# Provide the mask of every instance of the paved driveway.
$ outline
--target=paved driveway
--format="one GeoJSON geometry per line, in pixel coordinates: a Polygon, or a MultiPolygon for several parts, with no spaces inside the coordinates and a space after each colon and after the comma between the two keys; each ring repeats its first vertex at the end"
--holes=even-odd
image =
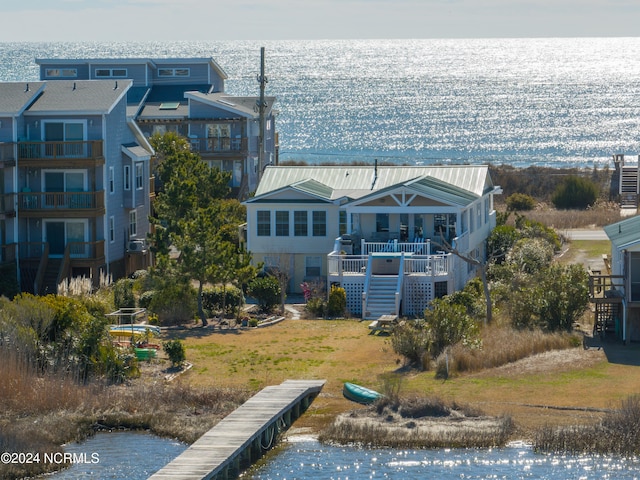
{"type": "Polygon", "coordinates": [[[560,235],[561,234],[570,240],[610,240],[602,228],[599,229],[573,229],[559,230],[560,235]]]}

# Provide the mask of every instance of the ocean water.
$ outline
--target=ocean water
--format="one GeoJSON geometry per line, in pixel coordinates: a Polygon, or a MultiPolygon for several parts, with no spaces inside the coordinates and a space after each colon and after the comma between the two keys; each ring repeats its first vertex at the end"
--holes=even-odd
{"type": "Polygon", "coordinates": [[[34,80],[39,77],[34,58],[64,57],[179,57],[184,56],[213,57],[229,75],[225,90],[233,95],[259,95],[257,76],[260,65],[260,47],[266,49],[267,94],[277,97],[281,160],[350,162],[379,160],[413,164],[450,163],[503,163],[519,166],[539,165],[592,167],[610,164],[613,153],[640,154],[640,38],[557,38],[549,39],[458,39],[323,41],[90,43],[0,43],[0,80],[34,80]]]}

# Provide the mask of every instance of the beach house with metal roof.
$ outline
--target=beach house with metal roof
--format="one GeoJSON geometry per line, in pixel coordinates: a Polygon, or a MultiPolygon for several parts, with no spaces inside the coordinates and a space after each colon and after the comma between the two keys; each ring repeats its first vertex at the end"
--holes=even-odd
{"type": "Polygon", "coordinates": [[[378,166],[375,161],[371,166],[268,166],[254,196],[244,202],[247,208],[246,242],[255,262],[264,262],[265,268],[285,271],[291,279],[289,290],[299,292],[302,282],[320,282],[343,287],[346,291],[349,312],[366,318],[377,318],[384,315],[421,315],[431,300],[460,289],[476,273],[472,264],[463,260],[461,256],[484,259],[486,240],[495,225],[494,196],[502,191],[492,183],[487,165],[448,166],[378,166]],[[454,255],[447,246],[453,247],[460,255],[454,255]]]}
{"type": "Polygon", "coordinates": [[[76,79],[95,79],[132,80],[133,84],[127,95],[127,115],[134,120],[147,138],[155,133],[175,132],[189,139],[192,148],[210,165],[232,174],[231,183],[232,191],[241,198],[256,189],[259,177],[259,161],[262,157],[263,165],[277,163],[278,140],[275,128],[276,112],[273,107],[276,98],[266,95],[263,104],[263,119],[261,123],[259,96],[233,96],[225,93],[226,72],[211,58],[105,58],[101,59],[37,59],[41,80],[76,79]]]}
{"type": "Polygon", "coordinates": [[[101,274],[113,274],[116,278],[125,274],[129,268],[143,268],[149,260],[144,243],[149,227],[150,196],[154,194],[150,185],[150,162],[153,151],[136,124],[127,118],[127,94],[133,84],[130,80],[76,80],[0,83],[0,168],[1,182],[0,242],[3,262],[16,263],[21,290],[38,293],[55,292],[59,282],[72,276],[85,276],[97,280],[101,274]]]}

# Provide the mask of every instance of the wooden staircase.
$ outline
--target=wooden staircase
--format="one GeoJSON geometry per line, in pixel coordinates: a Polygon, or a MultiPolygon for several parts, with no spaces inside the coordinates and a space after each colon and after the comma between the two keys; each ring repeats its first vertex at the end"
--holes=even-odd
{"type": "Polygon", "coordinates": [[[622,208],[637,208],[638,202],[639,181],[638,168],[637,164],[632,166],[622,166],[620,172],[620,180],[619,184],[620,202],[622,208]]]}
{"type": "Polygon", "coordinates": [[[42,284],[38,293],[41,295],[52,294],[56,294],[58,285],[57,282],[60,269],[62,263],[62,259],[49,258],[47,264],[44,274],[42,284]]]}
{"type": "Polygon", "coordinates": [[[620,316],[620,303],[612,303],[600,302],[595,304],[595,314],[593,332],[593,336],[600,335],[598,336],[603,337],[609,333],[616,333],[616,320],[619,320],[620,316]]]}

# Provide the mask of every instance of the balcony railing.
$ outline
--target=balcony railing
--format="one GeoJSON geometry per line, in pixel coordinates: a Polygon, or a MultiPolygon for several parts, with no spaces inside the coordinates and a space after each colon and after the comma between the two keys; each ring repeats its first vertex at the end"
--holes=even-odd
{"type": "Polygon", "coordinates": [[[193,151],[200,153],[232,153],[243,152],[247,150],[247,138],[229,137],[196,138],[192,137],[189,140],[193,151]]]}
{"type": "MultiPolygon", "coordinates": [[[[404,258],[403,271],[405,275],[448,275],[451,268],[450,262],[451,254],[419,255],[415,254],[404,258]]],[[[344,255],[333,252],[328,255],[328,273],[333,276],[352,275],[366,275],[369,255],[344,255]]]]}
{"type": "Polygon", "coordinates": [[[18,158],[22,166],[34,166],[43,161],[49,162],[77,160],[85,161],[90,160],[96,162],[104,160],[103,155],[103,140],[93,140],[91,141],[53,142],[46,142],[24,141],[18,143],[18,158]]]}
{"type": "Polygon", "coordinates": [[[49,210],[51,209],[55,210],[64,209],[69,210],[73,209],[84,210],[90,209],[95,210],[104,208],[104,195],[102,191],[96,192],[22,192],[18,193],[18,208],[22,211],[49,210]]]}
{"type": "Polygon", "coordinates": [[[592,302],[604,302],[609,303],[622,301],[624,294],[624,276],[620,275],[606,275],[594,274],[589,276],[589,294],[592,302]]]}

